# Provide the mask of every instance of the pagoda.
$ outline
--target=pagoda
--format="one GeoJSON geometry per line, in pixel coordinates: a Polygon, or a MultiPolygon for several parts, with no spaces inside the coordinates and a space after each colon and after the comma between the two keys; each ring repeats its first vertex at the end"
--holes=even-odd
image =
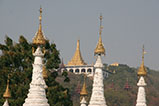
{"type": "Polygon", "coordinates": [[[73,57],[72,58],[67,64],[65,67],[66,67],[67,71],[77,74],[86,74],[88,76],[93,76],[94,69],[93,65],[89,65],[85,63],[82,57],[80,49],[80,40],[77,40],[77,45],[76,50],[73,57]]]}
{"type": "Polygon", "coordinates": [[[86,65],[86,64],[83,59],[80,51],[80,42],[81,41],[77,40],[77,45],[75,53],[71,60],[68,62],[67,66],[81,66],[86,65]]]}
{"type": "Polygon", "coordinates": [[[46,84],[44,80],[43,71],[44,66],[43,61],[44,54],[45,52],[44,50],[42,51],[40,46],[45,44],[46,42],[46,40],[44,36],[43,35],[41,23],[42,17],[42,8],[40,8],[40,14],[39,21],[40,21],[38,33],[37,31],[36,35],[33,40],[33,44],[37,45],[38,46],[35,52],[33,47],[33,55],[35,58],[34,57],[33,69],[32,76],[32,80],[30,84],[30,87],[29,92],[26,99],[25,100],[25,104],[24,102],[23,106],[49,106],[48,101],[46,97],[45,89],[47,88],[46,84]]]}
{"type": "Polygon", "coordinates": [[[112,85],[111,83],[110,89],[115,90],[114,85],[114,80],[112,80],[112,85]]]}
{"type": "Polygon", "coordinates": [[[59,72],[63,72],[67,70],[63,61],[63,58],[61,61],[61,64],[60,64],[58,69],[56,70],[59,72]]]}
{"type": "Polygon", "coordinates": [[[147,106],[146,101],[146,97],[145,88],[147,85],[144,78],[147,74],[146,67],[145,69],[144,62],[144,58],[145,50],[144,52],[144,47],[143,45],[142,59],[142,63],[137,73],[137,74],[139,78],[139,80],[137,84],[138,88],[137,100],[136,101],[136,106],[147,106]]]}
{"type": "Polygon", "coordinates": [[[89,104],[88,106],[107,106],[106,103],[104,95],[104,91],[103,76],[103,64],[101,58],[102,55],[105,55],[105,50],[104,46],[102,42],[101,34],[102,32],[102,28],[103,28],[101,24],[102,24],[102,16],[100,16],[100,27],[99,36],[99,40],[97,46],[94,51],[94,53],[97,57],[97,58],[96,62],[94,66],[95,68],[95,72],[93,80],[93,85],[92,92],[89,104]]]}
{"type": "Polygon", "coordinates": [[[128,82],[128,77],[124,87],[125,90],[128,91],[132,88],[131,87],[128,82]]]}
{"type": "Polygon", "coordinates": [[[3,105],[4,106],[9,106],[8,99],[8,98],[12,97],[11,96],[9,88],[9,78],[7,81],[7,86],[4,94],[3,95],[3,96],[6,100],[3,105]]]}

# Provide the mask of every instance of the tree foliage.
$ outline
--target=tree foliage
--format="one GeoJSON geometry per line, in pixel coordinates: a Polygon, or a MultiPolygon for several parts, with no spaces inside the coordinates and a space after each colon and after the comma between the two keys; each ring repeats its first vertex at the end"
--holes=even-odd
{"type": "MultiPolygon", "coordinates": [[[[32,54],[32,47],[36,47],[36,45],[32,45],[34,44],[28,42],[24,36],[20,36],[19,38],[19,42],[15,43],[12,39],[7,36],[6,35],[5,44],[0,44],[1,55],[0,58],[0,90],[0,104],[1,106],[4,102],[3,93],[5,92],[6,86],[6,82],[9,74],[10,80],[10,88],[12,97],[9,100],[10,106],[22,106],[27,95],[29,87],[29,83],[31,82],[32,70],[32,64],[34,60],[34,58],[32,54]]],[[[70,98],[69,90],[60,85],[56,80],[57,76],[58,78],[58,73],[55,71],[51,71],[58,68],[60,61],[59,55],[59,51],[56,48],[56,44],[52,43],[51,45],[48,40],[47,42],[44,46],[46,52],[44,58],[44,62],[48,71],[48,79],[46,79],[46,82],[48,86],[47,93],[47,95],[50,106],[72,106],[72,102],[70,98]]],[[[67,75],[64,75],[65,79],[68,79],[67,75]]]]}

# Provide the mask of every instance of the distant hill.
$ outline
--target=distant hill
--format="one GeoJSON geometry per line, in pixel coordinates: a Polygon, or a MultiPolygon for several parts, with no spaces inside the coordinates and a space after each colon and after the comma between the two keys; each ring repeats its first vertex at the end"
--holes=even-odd
{"type": "MultiPolygon", "coordinates": [[[[113,74],[109,74],[109,77],[104,79],[104,85],[106,102],[108,106],[135,106],[136,101],[136,97],[138,89],[136,83],[137,85],[138,78],[136,72],[137,74],[137,70],[136,68],[132,68],[126,65],[120,65],[116,67],[114,66],[104,67],[113,74]],[[129,91],[123,90],[126,82],[128,78],[129,86],[130,84],[131,88],[129,91]]],[[[146,77],[147,86],[146,90],[147,98],[147,105],[150,106],[158,106],[159,104],[159,82],[158,75],[159,77],[159,72],[147,68],[148,75],[146,77]]],[[[71,95],[73,102],[73,106],[79,106],[80,101],[79,98],[80,97],[76,90],[77,90],[77,86],[80,85],[80,87],[82,87],[83,81],[83,75],[76,75],[72,73],[69,73],[70,82],[68,83],[62,83],[62,85],[69,88],[71,93],[71,95]]],[[[87,88],[89,95],[88,99],[89,97],[90,99],[92,88],[92,82],[93,82],[92,78],[87,78],[86,80],[87,88]]],[[[58,76],[57,81],[62,82],[62,78],[58,76]]]]}

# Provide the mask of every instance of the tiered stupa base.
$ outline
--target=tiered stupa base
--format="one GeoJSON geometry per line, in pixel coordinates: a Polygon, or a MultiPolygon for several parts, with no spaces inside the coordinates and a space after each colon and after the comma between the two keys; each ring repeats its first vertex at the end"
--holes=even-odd
{"type": "Polygon", "coordinates": [[[47,104],[48,101],[46,97],[45,90],[43,86],[41,85],[34,85],[30,84],[30,88],[28,96],[28,98],[26,98],[25,103],[24,102],[23,106],[49,106],[48,102],[47,104]]]}

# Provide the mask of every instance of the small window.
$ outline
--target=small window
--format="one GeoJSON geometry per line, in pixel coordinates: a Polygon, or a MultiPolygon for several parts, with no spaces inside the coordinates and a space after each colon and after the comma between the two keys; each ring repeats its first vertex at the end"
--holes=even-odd
{"type": "Polygon", "coordinates": [[[79,69],[76,69],[75,72],[78,73],[79,73],[79,69]]]}
{"type": "Polygon", "coordinates": [[[73,69],[71,69],[68,71],[73,73],[73,69]]]}
{"type": "Polygon", "coordinates": [[[81,72],[84,73],[87,71],[84,69],[82,69],[81,72]]]}
{"type": "Polygon", "coordinates": [[[92,69],[88,69],[87,72],[91,73],[92,71],[92,69]]]}

